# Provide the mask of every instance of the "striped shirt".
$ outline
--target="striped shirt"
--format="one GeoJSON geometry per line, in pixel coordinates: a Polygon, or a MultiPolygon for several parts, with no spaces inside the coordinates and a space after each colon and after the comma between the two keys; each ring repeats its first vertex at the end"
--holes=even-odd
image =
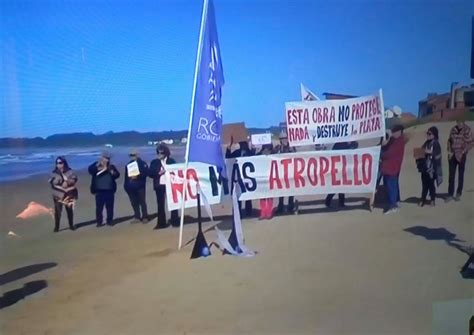
{"type": "Polygon", "coordinates": [[[474,143],[474,141],[471,129],[466,124],[460,129],[456,124],[451,130],[448,142],[448,152],[453,153],[456,159],[460,162],[462,159],[463,155],[467,153],[472,147],[474,143]]]}

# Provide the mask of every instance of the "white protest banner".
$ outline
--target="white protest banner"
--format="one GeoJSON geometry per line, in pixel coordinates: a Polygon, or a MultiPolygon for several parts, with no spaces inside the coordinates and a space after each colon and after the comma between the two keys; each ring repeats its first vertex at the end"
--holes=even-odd
{"type": "Polygon", "coordinates": [[[270,133],[266,133],[264,134],[255,134],[251,135],[251,143],[256,146],[266,145],[267,144],[271,144],[272,142],[272,134],[270,133]]]}
{"type": "Polygon", "coordinates": [[[380,89],[378,94],[355,98],[339,100],[309,101],[303,101],[289,102],[285,103],[285,110],[287,125],[288,140],[291,146],[297,146],[323,144],[350,141],[357,141],[363,139],[382,137],[385,133],[385,123],[382,92],[380,89]]]}
{"type": "MultiPolygon", "coordinates": [[[[288,196],[340,193],[374,193],[379,164],[380,146],[350,150],[302,152],[263,156],[243,157],[227,160],[227,175],[231,180],[222,179],[217,175],[215,167],[204,164],[189,164],[188,177],[191,181],[188,189],[189,197],[186,202],[186,207],[197,207],[196,194],[196,182],[199,181],[202,190],[211,205],[219,203],[222,197],[230,194],[232,185],[237,184],[239,200],[247,200],[288,196]]],[[[172,176],[167,182],[167,192],[168,208],[171,210],[180,208],[182,193],[183,183],[172,176]]],[[[183,177],[184,164],[169,165],[170,173],[175,176],[183,177]]]]}

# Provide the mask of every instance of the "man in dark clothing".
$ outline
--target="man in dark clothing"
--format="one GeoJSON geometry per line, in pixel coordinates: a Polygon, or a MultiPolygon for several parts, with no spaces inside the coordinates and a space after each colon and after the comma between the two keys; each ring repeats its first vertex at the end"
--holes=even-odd
{"type": "Polygon", "coordinates": [[[400,192],[399,187],[399,176],[403,159],[405,144],[405,139],[403,135],[404,126],[400,125],[397,125],[392,128],[392,133],[390,138],[381,153],[381,169],[385,188],[386,186],[389,201],[389,205],[386,214],[396,213],[400,207],[397,204],[397,199],[398,201],[400,192]]]}
{"type": "Polygon", "coordinates": [[[98,161],[91,164],[88,168],[88,172],[92,176],[90,189],[91,193],[95,195],[96,205],[96,215],[97,227],[103,226],[103,210],[105,205],[107,214],[106,225],[113,226],[114,195],[116,191],[116,181],[121,175],[114,165],[110,164],[110,153],[104,152],[98,161]]]}
{"type": "Polygon", "coordinates": [[[132,208],[133,208],[134,216],[131,223],[139,223],[140,221],[145,224],[148,223],[148,216],[146,200],[146,181],[148,173],[148,165],[139,156],[137,150],[133,149],[129,155],[131,159],[125,168],[124,188],[129,197],[132,208]],[[139,213],[141,208],[141,214],[139,213]]]}
{"type": "MultiPolygon", "coordinates": [[[[239,149],[237,149],[233,151],[231,151],[233,143],[233,137],[231,137],[231,142],[227,148],[226,150],[225,159],[232,158],[255,156],[255,148],[249,148],[248,142],[244,141],[239,142],[239,149]]],[[[251,200],[247,200],[246,202],[245,200],[245,215],[247,216],[251,216],[252,214],[253,209],[252,202],[251,200]]],[[[241,207],[241,201],[239,201],[239,208],[240,212],[242,212],[241,207]]]]}
{"type": "Polygon", "coordinates": [[[170,157],[170,150],[166,145],[160,144],[156,149],[157,155],[157,159],[152,160],[148,172],[148,176],[153,179],[153,186],[156,194],[157,202],[157,223],[154,229],[160,229],[168,227],[170,225],[174,227],[178,227],[180,223],[179,220],[178,211],[176,210],[171,211],[171,218],[169,223],[166,222],[166,211],[165,207],[166,195],[166,179],[167,165],[175,164],[175,160],[170,157]]]}
{"type": "MultiPolygon", "coordinates": [[[[358,142],[354,141],[350,142],[341,142],[334,144],[332,150],[350,150],[357,149],[358,147],[358,142]]],[[[328,194],[325,200],[325,203],[326,207],[330,208],[332,200],[335,195],[336,194],[328,194]]],[[[345,195],[344,193],[340,193],[338,194],[339,202],[339,206],[341,207],[345,207],[345,195]]]]}
{"type": "MultiPolygon", "coordinates": [[[[290,147],[288,140],[288,138],[286,132],[281,132],[280,135],[280,145],[276,147],[275,152],[276,153],[292,153],[297,151],[294,147],[290,147]]],[[[276,211],[277,215],[285,212],[284,199],[284,197],[279,197],[279,200],[278,205],[276,211]]],[[[294,196],[290,196],[288,197],[288,201],[287,212],[290,213],[290,214],[294,212],[295,208],[294,201],[294,196]]]]}

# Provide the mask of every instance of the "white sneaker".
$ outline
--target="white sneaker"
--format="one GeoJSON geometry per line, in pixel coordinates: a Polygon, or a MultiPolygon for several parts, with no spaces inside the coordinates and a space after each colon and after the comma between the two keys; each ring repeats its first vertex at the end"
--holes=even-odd
{"type": "Polygon", "coordinates": [[[393,214],[398,212],[398,208],[392,208],[388,210],[383,214],[388,215],[393,214]]]}
{"type": "Polygon", "coordinates": [[[397,204],[397,208],[401,208],[401,202],[399,202],[401,201],[397,202],[396,206],[397,204]]]}

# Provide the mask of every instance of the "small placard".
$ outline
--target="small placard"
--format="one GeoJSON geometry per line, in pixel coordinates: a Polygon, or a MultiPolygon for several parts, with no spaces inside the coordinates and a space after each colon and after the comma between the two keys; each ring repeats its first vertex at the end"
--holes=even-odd
{"type": "Polygon", "coordinates": [[[273,143],[272,142],[272,134],[270,133],[266,133],[264,134],[255,134],[251,135],[251,141],[253,145],[258,146],[269,144],[273,143]]]}
{"type": "Polygon", "coordinates": [[[140,175],[140,173],[138,165],[136,161],[132,162],[127,165],[127,170],[129,178],[130,177],[135,177],[139,175],[140,175]]]}
{"type": "Polygon", "coordinates": [[[425,150],[422,148],[414,148],[413,151],[413,155],[415,159],[421,159],[425,158],[425,150]]]}

